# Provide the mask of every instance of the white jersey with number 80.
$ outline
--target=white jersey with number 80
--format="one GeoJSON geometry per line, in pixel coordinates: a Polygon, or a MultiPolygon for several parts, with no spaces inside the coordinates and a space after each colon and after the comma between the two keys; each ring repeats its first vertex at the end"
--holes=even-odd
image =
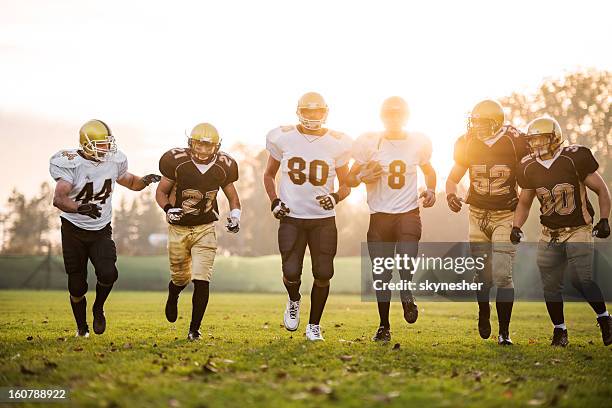
{"type": "Polygon", "coordinates": [[[61,179],[72,184],[73,188],[68,196],[78,204],[93,203],[98,205],[102,208],[100,217],[96,219],[76,213],[61,212],[61,216],[80,228],[88,230],[100,230],[110,223],[112,218],[112,196],[116,180],[127,171],[128,165],[126,156],[121,152],[116,152],[108,161],[98,162],[86,159],[80,155],[76,149],[60,151],[50,158],[50,173],[54,180],[58,181],[61,179]]]}
{"type": "Polygon", "coordinates": [[[303,134],[294,126],[282,126],[268,133],[266,141],[266,147],[272,157],[280,162],[281,177],[279,191],[280,198],[290,209],[289,217],[305,219],[315,219],[335,216],[335,210],[325,210],[319,204],[315,197],[334,192],[334,181],[336,177],[336,169],[349,163],[350,158],[352,141],[346,134],[330,130],[322,136],[316,136],[303,134]]]}

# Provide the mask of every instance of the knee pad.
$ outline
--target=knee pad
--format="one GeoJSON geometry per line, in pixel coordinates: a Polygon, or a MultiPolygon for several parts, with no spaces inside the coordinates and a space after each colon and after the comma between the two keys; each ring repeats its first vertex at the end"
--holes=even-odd
{"type": "Polygon", "coordinates": [[[283,283],[287,286],[292,286],[290,287],[296,286],[300,286],[301,284],[301,280],[299,279],[296,281],[292,281],[288,280],[284,275],[283,277],[283,283]]]}
{"type": "Polygon", "coordinates": [[[171,280],[174,285],[183,287],[190,283],[190,275],[180,275],[174,274],[171,276],[171,280]]]}
{"type": "Polygon", "coordinates": [[[77,297],[70,295],[70,299],[72,303],[79,303],[84,300],[86,296],[85,295],[78,297],[77,297]]]}
{"type": "Polygon", "coordinates": [[[117,268],[116,268],[113,263],[113,267],[104,270],[97,273],[98,283],[104,286],[111,286],[117,281],[118,277],[118,272],[117,268]]]}
{"type": "Polygon", "coordinates": [[[330,280],[328,279],[319,279],[315,278],[313,284],[318,287],[328,287],[330,284],[330,280]]]}
{"type": "Polygon", "coordinates": [[[82,298],[86,293],[88,289],[88,285],[87,280],[85,275],[81,274],[68,274],[68,290],[71,296],[75,298],[82,298]]]}
{"type": "Polygon", "coordinates": [[[329,256],[319,256],[313,259],[313,263],[312,267],[315,280],[328,281],[332,278],[334,274],[333,257],[329,256]]]}

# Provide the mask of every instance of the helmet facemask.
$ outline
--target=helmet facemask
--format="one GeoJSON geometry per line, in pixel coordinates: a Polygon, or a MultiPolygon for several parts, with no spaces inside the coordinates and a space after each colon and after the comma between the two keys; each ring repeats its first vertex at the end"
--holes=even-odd
{"type": "Polygon", "coordinates": [[[321,129],[327,118],[328,112],[328,108],[311,108],[299,107],[296,113],[299,119],[301,125],[306,129],[314,131],[321,129]]]}
{"type": "Polygon", "coordinates": [[[115,139],[112,135],[108,135],[104,140],[91,140],[86,133],[84,136],[86,142],[82,144],[82,148],[85,155],[96,161],[103,162],[111,159],[113,155],[117,152],[117,148],[116,144],[115,139]]]}
{"type": "Polygon", "coordinates": [[[548,160],[553,158],[559,149],[561,145],[556,139],[555,134],[551,133],[536,133],[538,134],[527,135],[527,141],[529,150],[531,154],[543,160],[548,160]]]}
{"type": "Polygon", "coordinates": [[[191,155],[193,159],[204,164],[207,164],[213,161],[220,147],[220,143],[214,143],[210,141],[202,140],[197,140],[192,138],[188,138],[188,143],[190,150],[191,155]]]}
{"type": "Polygon", "coordinates": [[[490,140],[495,136],[501,127],[501,124],[494,120],[493,119],[470,116],[467,123],[467,129],[468,135],[475,137],[482,141],[490,140]]]}

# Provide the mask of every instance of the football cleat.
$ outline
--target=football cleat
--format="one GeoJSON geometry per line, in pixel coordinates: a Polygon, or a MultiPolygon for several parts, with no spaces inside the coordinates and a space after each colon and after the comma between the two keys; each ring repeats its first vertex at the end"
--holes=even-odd
{"type": "Polygon", "coordinates": [[[198,330],[192,330],[190,329],[187,337],[189,341],[199,341],[201,338],[201,332],[198,330]]]}
{"type": "Polygon", "coordinates": [[[377,329],[376,333],[372,339],[373,341],[378,342],[388,342],[391,340],[390,327],[381,326],[377,329]]]}
{"type": "Polygon", "coordinates": [[[93,327],[94,333],[99,335],[104,333],[104,332],[106,328],[106,321],[104,312],[102,308],[93,308],[93,327]]]}
{"type": "Polygon", "coordinates": [[[77,328],[76,334],[75,337],[79,337],[88,338],[90,334],[88,326],[85,326],[81,328],[77,328]]]}
{"type": "Polygon", "coordinates": [[[488,339],[491,335],[490,312],[490,306],[487,302],[486,306],[479,307],[478,325],[478,329],[480,336],[484,339],[488,339]]]}
{"type": "Polygon", "coordinates": [[[321,328],[320,325],[316,324],[308,324],[306,328],[306,332],[305,333],[307,340],[312,341],[324,341],[324,339],[321,332],[321,328]]]}
{"type": "Polygon", "coordinates": [[[511,339],[510,338],[509,333],[506,329],[506,331],[500,331],[499,335],[498,336],[498,344],[501,345],[513,345],[513,343],[511,339]]]}
{"type": "Polygon", "coordinates": [[[552,342],[551,341],[551,346],[557,346],[566,347],[569,343],[568,337],[568,333],[566,329],[556,328],[554,328],[552,342]]]}
{"type": "Polygon", "coordinates": [[[165,307],[165,315],[167,320],[172,323],[176,322],[176,321],[178,317],[178,296],[176,297],[172,297],[169,293],[168,296],[165,307]]]}
{"type": "Polygon", "coordinates": [[[414,301],[414,299],[410,300],[412,301],[402,302],[402,304],[404,315],[404,319],[410,324],[412,324],[416,322],[418,318],[418,307],[414,301]]]}
{"type": "Polygon", "coordinates": [[[299,326],[300,317],[299,316],[300,304],[300,300],[296,301],[293,301],[289,299],[288,300],[284,314],[284,320],[283,318],[285,328],[289,331],[295,331],[299,326]]]}
{"type": "Polygon", "coordinates": [[[605,316],[597,318],[598,324],[600,328],[602,335],[602,339],[605,346],[612,344],[612,316],[608,315],[609,316],[605,316]]]}

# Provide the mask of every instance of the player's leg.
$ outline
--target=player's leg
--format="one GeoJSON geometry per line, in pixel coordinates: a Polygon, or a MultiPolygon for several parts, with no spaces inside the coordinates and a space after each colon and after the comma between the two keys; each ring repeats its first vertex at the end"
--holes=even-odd
{"type": "Polygon", "coordinates": [[[552,243],[546,240],[541,239],[538,245],[537,264],[540,272],[546,306],[550,318],[554,326],[553,333],[553,340],[551,344],[557,346],[566,346],[568,343],[567,329],[564,322],[563,299],[562,295],[563,285],[564,270],[567,264],[565,252],[565,244],[552,243]]]}
{"type": "Polygon", "coordinates": [[[474,277],[474,282],[481,284],[476,294],[479,309],[478,318],[478,328],[481,338],[488,339],[491,333],[490,316],[490,307],[489,300],[492,283],[492,268],[491,261],[492,255],[490,239],[486,232],[486,227],[488,223],[489,212],[470,206],[469,221],[469,233],[470,249],[473,257],[481,257],[485,260],[483,269],[477,271],[474,277]]]}
{"type": "MultiPolygon", "coordinates": [[[[394,256],[393,218],[389,214],[375,213],[370,215],[370,221],[367,236],[369,256],[373,266],[376,259],[386,259],[394,256]]],[[[374,341],[390,341],[390,321],[389,317],[392,294],[390,290],[385,287],[376,291],[376,295],[379,318],[379,326],[373,338],[374,341]]],[[[382,282],[379,286],[387,284],[392,280],[392,269],[385,268],[382,272],[377,274],[373,270],[372,279],[382,282]]]]}
{"type": "Polygon", "coordinates": [[[612,344],[612,319],[607,310],[602,291],[593,279],[593,266],[594,248],[593,239],[591,233],[591,226],[577,230],[568,240],[566,246],[568,262],[568,267],[572,284],[582,295],[592,308],[597,316],[597,321],[601,331],[603,341],[606,346],[612,344]]]}
{"type": "Polygon", "coordinates": [[[288,295],[288,299],[284,313],[283,320],[285,328],[290,331],[295,331],[299,326],[299,312],[301,295],[299,291],[301,282],[301,278],[304,256],[307,243],[307,235],[303,225],[305,220],[286,217],[280,221],[278,232],[278,243],[281,256],[283,279],[288,295]]]}
{"type": "MultiPolygon", "coordinates": [[[[411,213],[401,214],[398,218],[398,222],[394,223],[395,229],[396,253],[402,256],[406,255],[412,259],[416,257],[418,253],[418,244],[421,237],[422,229],[420,214],[416,211],[411,213]]],[[[405,320],[410,324],[415,323],[418,317],[418,308],[414,297],[410,289],[400,290],[400,294],[405,320]]],[[[398,267],[399,274],[402,281],[412,281],[414,271],[412,265],[408,268],[402,268],[398,267]]]]}
{"type": "Polygon", "coordinates": [[[492,243],[492,277],[493,283],[497,288],[496,305],[499,327],[498,343],[501,345],[513,345],[509,335],[509,326],[511,318],[514,300],[513,269],[513,264],[516,251],[516,247],[511,243],[509,239],[512,227],[513,217],[513,213],[509,211],[506,211],[493,215],[492,222],[493,226],[492,243]]]}
{"type": "Polygon", "coordinates": [[[314,280],[311,292],[311,306],[308,327],[307,325],[306,335],[309,340],[323,340],[320,328],[320,322],[329,293],[330,285],[330,281],[334,273],[334,267],[333,263],[337,248],[337,231],[335,221],[335,217],[325,218],[326,219],[309,220],[309,227],[307,231],[307,239],[311,257],[312,265],[312,271],[314,280]]]}
{"type": "Polygon", "coordinates": [[[212,273],[217,246],[217,239],[214,224],[211,223],[194,227],[193,240],[193,244],[191,248],[192,265],[192,278],[194,286],[194,290],[192,296],[192,314],[188,338],[195,341],[201,337],[199,329],[209,300],[209,283],[212,277],[212,273]]]}
{"type": "Polygon", "coordinates": [[[191,251],[189,239],[190,232],[189,227],[174,225],[168,225],[168,252],[171,277],[168,286],[168,294],[165,309],[165,316],[169,322],[175,322],[178,317],[178,301],[180,293],[187,285],[190,282],[192,274],[191,269],[191,251]]]}
{"type": "Polygon", "coordinates": [[[87,277],[87,264],[88,260],[87,247],[81,236],[82,231],[67,221],[61,218],[61,234],[63,258],[65,269],[68,276],[68,289],[70,296],[70,303],[77,327],[77,336],[88,337],[89,333],[86,316],[87,308],[86,293],[88,288],[87,277]]]}
{"type": "Polygon", "coordinates": [[[100,231],[91,231],[87,233],[90,237],[89,256],[94,267],[97,279],[96,288],[96,298],[92,309],[93,313],[93,327],[94,333],[100,334],[104,333],[106,326],[106,319],[104,313],[104,305],[111,291],[115,281],[118,279],[118,271],[116,267],[116,261],[117,257],[115,244],[112,238],[112,228],[108,225],[100,231]]]}

